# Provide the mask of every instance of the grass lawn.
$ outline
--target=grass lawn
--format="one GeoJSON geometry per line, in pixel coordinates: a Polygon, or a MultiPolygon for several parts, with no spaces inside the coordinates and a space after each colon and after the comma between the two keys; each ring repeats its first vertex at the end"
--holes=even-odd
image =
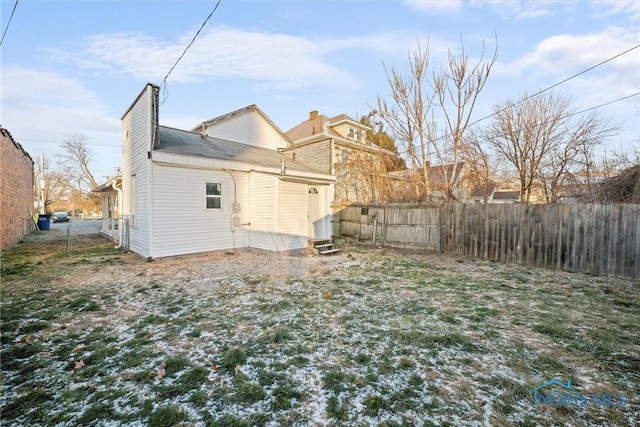
{"type": "MultiPolygon", "coordinates": [[[[66,257],[64,237],[33,235],[2,254],[1,321],[1,425],[204,425],[235,426],[498,425],[544,426],[559,425],[638,425],[640,421],[640,285],[630,281],[395,250],[350,247],[334,258],[294,257],[250,253],[202,255],[147,262],[132,254],[66,257]],[[551,379],[570,383],[583,399],[534,405],[533,389],[551,379]]],[[[545,388],[546,396],[564,396],[560,387],[545,388]]]]}

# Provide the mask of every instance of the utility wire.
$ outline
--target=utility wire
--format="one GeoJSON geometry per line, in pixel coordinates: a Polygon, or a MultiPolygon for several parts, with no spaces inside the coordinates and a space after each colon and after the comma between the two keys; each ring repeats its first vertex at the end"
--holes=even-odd
{"type": "Polygon", "coordinates": [[[566,118],[570,117],[600,108],[618,102],[634,97],[640,95],[640,92],[636,92],[636,93],[623,97],[601,104],[576,112],[568,114],[561,118],[566,118]]]}
{"type": "MultiPolygon", "coordinates": [[[[539,95],[548,91],[577,77],[590,71],[613,60],[634,50],[639,48],[640,44],[638,44],[593,66],[590,67],[563,80],[537,92],[522,99],[509,106],[494,112],[469,124],[469,126],[473,126],[478,123],[494,116],[514,106],[524,102],[529,99],[539,95]]],[[[617,102],[617,100],[611,102],[617,102]]],[[[593,108],[599,108],[598,106],[593,108]]]]}
{"type": "Polygon", "coordinates": [[[0,41],[0,46],[1,46],[3,42],[10,25],[15,11],[18,4],[19,0],[16,0],[12,11],[8,21],[7,25],[0,41]]]}
{"type": "MultiPolygon", "coordinates": [[[[526,101],[527,100],[546,92],[577,77],[611,61],[634,50],[640,48],[640,43],[599,63],[577,73],[565,79],[535,93],[519,100],[510,105],[472,122],[467,127],[471,127],[477,124],[526,101]]],[[[570,114],[568,117],[602,107],[637,95],[640,93],[637,93],[603,104],[578,112],[570,114]]],[[[450,137],[453,133],[449,132],[435,139],[437,141],[450,137]]]]}
{"type": "MultiPolygon", "coordinates": [[[[555,120],[560,120],[585,113],[600,108],[638,96],[640,95],[640,91],[635,93],[622,97],[588,108],[578,111],[572,112],[555,119],[540,123],[539,125],[544,125],[551,122],[555,120]]],[[[445,138],[449,136],[448,134],[442,136],[435,139],[436,141],[445,138]]],[[[520,129],[515,129],[515,131],[520,131],[520,129]]],[[[408,152],[409,150],[404,151],[408,152]]]]}
{"type": "MultiPolygon", "coordinates": [[[[198,36],[209,20],[215,12],[222,0],[218,0],[213,9],[206,19],[204,21],[194,36],[191,41],[186,47],[180,56],[173,65],[163,79],[162,85],[164,88],[166,94],[167,79],[171,73],[178,64],[179,62],[184,56],[188,50],[193,44],[198,36]]],[[[166,95],[161,104],[165,102],[167,98],[166,95]]]]}
{"type": "MultiPolygon", "coordinates": [[[[18,138],[14,138],[18,141],[44,142],[52,143],[65,144],[67,141],[52,140],[40,139],[18,138]]],[[[83,144],[92,146],[109,147],[121,147],[121,145],[116,145],[102,144],[86,142],[83,144]]]]}
{"type": "MultiPolygon", "coordinates": [[[[640,95],[640,91],[629,95],[618,98],[614,100],[610,101],[588,108],[579,111],[571,112],[557,118],[551,119],[547,121],[543,122],[539,124],[540,126],[548,124],[558,120],[561,120],[578,115],[609,105],[631,98],[640,95]]],[[[515,130],[519,132],[521,129],[516,128],[515,130]]]]}

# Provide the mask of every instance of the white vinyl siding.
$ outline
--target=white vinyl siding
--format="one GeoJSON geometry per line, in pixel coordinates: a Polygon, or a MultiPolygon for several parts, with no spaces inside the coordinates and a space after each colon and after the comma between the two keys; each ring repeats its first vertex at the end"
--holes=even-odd
{"type": "Polygon", "coordinates": [[[277,239],[274,240],[276,231],[277,195],[277,178],[272,175],[257,173],[250,173],[248,190],[250,203],[250,220],[249,245],[258,249],[273,250],[274,246],[277,246],[277,239]]]}
{"type": "MultiPolygon", "coordinates": [[[[154,196],[153,201],[154,223],[154,257],[163,257],[176,255],[246,247],[245,230],[241,227],[233,227],[232,218],[233,212],[232,208],[233,198],[227,196],[234,194],[234,182],[229,174],[223,171],[194,169],[153,165],[153,178],[154,196]],[[222,195],[221,209],[207,209],[204,200],[204,183],[220,183],[222,195]]],[[[236,183],[246,188],[246,174],[237,174],[236,183]]],[[[241,210],[239,223],[246,222],[242,215],[246,209],[246,202],[240,199],[241,210]]]]}
{"type": "Polygon", "coordinates": [[[279,180],[278,199],[278,213],[277,230],[280,240],[281,250],[286,250],[299,249],[308,247],[307,195],[307,185],[303,183],[295,183],[279,180]]]}
{"type": "Polygon", "coordinates": [[[147,153],[152,149],[152,121],[153,89],[148,84],[142,92],[139,97],[122,119],[121,125],[123,190],[123,203],[122,212],[124,217],[130,220],[129,242],[131,250],[145,257],[151,257],[151,239],[150,180],[150,164],[147,153]],[[135,204],[131,203],[135,198],[135,204]],[[131,219],[135,215],[134,221],[131,219]]]}
{"type": "Polygon", "coordinates": [[[288,147],[287,140],[257,111],[250,110],[236,116],[208,125],[206,129],[206,134],[213,137],[234,141],[259,147],[275,150],[288,147]]]}
{"type": "Polygon", "coordinates": [[[306,204],[307,196],[307,184],[281,181],[277,176],[257,173],[252,173],[250,179],[250,197],[251,223],[248,246],[273,251],[285,251],[301,249],[308,247],[308,233],[306,204]]]}

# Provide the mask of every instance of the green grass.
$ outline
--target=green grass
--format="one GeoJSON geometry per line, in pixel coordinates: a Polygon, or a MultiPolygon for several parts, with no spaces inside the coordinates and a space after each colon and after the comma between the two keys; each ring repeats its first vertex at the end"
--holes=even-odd
{"type": "Polygon", "coordinates": [[[174,426],[181,422],[186,421],[190,418],[187,413],[173,404],[172,406],[163,406],[153,411],[149,417],[148,424],[151,427],[169,427],[174,426]]]}
{"type": "Polygon", "coordinates": [[[500,264],[399,251],[350,248],[344,254],[304,267],[299,258],[239,254],[231,258],[210,256],[150,263],[126,253],[116,258],[59,256],[62,241],[20,243],[2,254],[3,287],[0,302],[2,396],[0,402],[3,420],[8,425],[99,425],[106,424],[250,426],[259,425],[484,425],[486,415],[491,425],[632,425],[640,405],[633,397],[640,387],[640,290],[637,283],[500,264]],[[618,408],[534,408],[531,389],[552,378],[568,381],[582,391],[604,391],[629,396],[628,406],[618,408]],[[236,261],[241,274],[229,273],[225,268],[236,261]],[[252,270],[254,261],[266,264],[265,271],[252,270]]]}

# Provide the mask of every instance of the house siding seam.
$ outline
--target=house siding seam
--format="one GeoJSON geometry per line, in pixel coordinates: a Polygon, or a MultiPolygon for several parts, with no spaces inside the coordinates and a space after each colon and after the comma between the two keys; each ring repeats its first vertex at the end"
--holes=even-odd
{"type": "Polygon", "coordinates": [[[0,171],[0,249],[4,249],[30,232],[33,207],[33,193],[34,179],[33,175],[34,165],[31,158],[13,138],[6,129],[0,128],[0,138],[1,142],[0,153],[1,164],[0,171]]]}

